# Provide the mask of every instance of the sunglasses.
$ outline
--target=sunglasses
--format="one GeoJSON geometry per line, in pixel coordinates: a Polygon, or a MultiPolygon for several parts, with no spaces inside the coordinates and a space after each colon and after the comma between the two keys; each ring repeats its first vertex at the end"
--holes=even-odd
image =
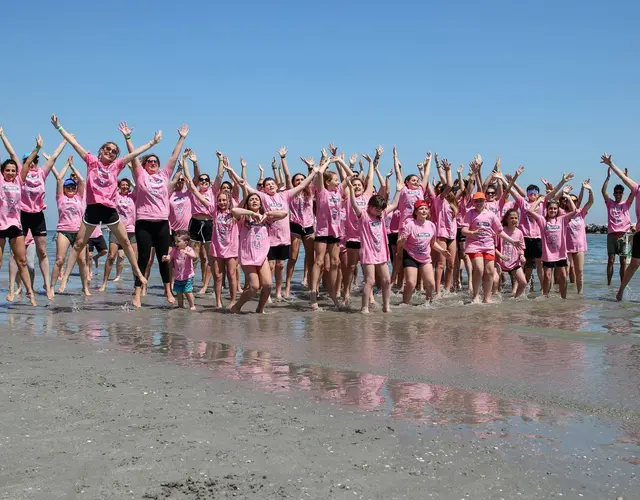
{"type": "Polygon", "coordinates": [[[70,190],[77,190],[77,186],[69,185],[70,186],[66,186],[63,188],[70,190]]]}
{"type": "Polygon", "coordinates": [[[619,194],[621,195],[625,192],[623,191],[614,191],[614,194],[619,194]]]}
{"type": "Polygon", "coordinates": [[[487,191],[486,194],[488,196],[495,196],[496,194],[496,192],[491,191],[487,191]]]}
{"type": "Polygon", "coordinates": [[[103,152],[107,154],[111,154],[116,155],[118,151],[117,149],[108,147],[104,147],[103,150],[103,152]]]}
{"type": "Polygon", "coordinates": [[[147,159],[145,162],[145,164],[157,164],[159,163],[157,159],[147,159]]]}
{"type": "Polygon", "coordinates": [[[539,191],[537,190],[529,190],[528,189],[527,194],[539,194],[539,191]]]}
{"type": "Polygon", "coordinates": [[[210,183],[210,179],[208,178],[200,178],[198,179],[199,183],[210,183]]]}

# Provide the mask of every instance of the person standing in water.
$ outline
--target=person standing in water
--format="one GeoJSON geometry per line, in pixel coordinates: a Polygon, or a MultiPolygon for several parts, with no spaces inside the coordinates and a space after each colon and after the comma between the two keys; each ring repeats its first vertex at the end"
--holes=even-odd
{"type": "Polygon", "coordinates": [[[134,251],[126,233],[126,229],[117,212],[114,201],[118,175],[130,161],[150,149],[162,140],[162,131],[156,132],[152,140],[122,158],[118,159],[120,150],[116,143],[110,141],[105,143],[100,147],[98,156],[91,155],[76,139],[74,135],[66,131],[60,123],[58,118],[55,114],[50,118],[53,125],[87,164],[86,200],[87,204],[83,220],[71,253],[65,273],[59,288],[59,292],[64,292],[70,275],[79,253],[85,249],[91,235],[92,230],[104,223],[114,232],[118,242],[122,245],[134,273],[144,285],[147,281],[138,265],[134,251]]]}

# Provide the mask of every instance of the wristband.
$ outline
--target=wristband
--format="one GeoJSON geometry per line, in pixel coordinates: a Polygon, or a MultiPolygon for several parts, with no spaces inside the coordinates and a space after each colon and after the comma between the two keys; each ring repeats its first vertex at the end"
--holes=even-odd
{"type": "Polygon", "coordinates": [[[35,149],[34,149],[37,153],[39,152],[41,148],[38,146],[37,145],[35,149]]]}
{"type": "Polygon", "coordinates": [[[58,131],[63,132],[64,130],[64,129],[60,124],[57,128],[58,131]]]}
{"type": "Polygon", "coordinates": [[[131,139],[131,135],[129,134],[128,134],[124,136],[125,140],[129,140],[131,139]]]}
{"type": "Polygon", "coordinates": [[[3,131],[1,134],[0,132],[0,138],[4,137],[5,135],[3,131]]]}

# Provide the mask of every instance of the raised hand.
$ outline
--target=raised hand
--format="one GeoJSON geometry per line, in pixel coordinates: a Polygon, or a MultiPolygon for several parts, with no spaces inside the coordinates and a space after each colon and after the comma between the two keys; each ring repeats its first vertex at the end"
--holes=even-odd
{"type": "Polygon", "coordinates": [[[280,156],[281,159],[284,159],[286,156],[288,152],[287,148],[283,146],[284,147],[279,148],[278,152],[280,156]]]}
{"type": "Polygon", "coordinates": [[[160,130],[156,132],[155,131],[154,137],[152,142],[155,144],[157,144],[161,141],[162,137],[162,131],[160,130]]]}
{"type": "Polygon", "coordinates": [[[612,155],[607,155],[607,153],[603,153],[605,154],[602,154],[600,163],[610,166],[612,165],[612,155]]]}
{"type": "Polygon", "coordinates": [[[383,145],[378,145],[378,147],[376,149],[376,157],[381,158],[379,157],[383,154],[384,150],[382,146],[383,145]]]}
{"type": "Polygon", "coordinates": [[[575,173],[571,172],[567,174],[563,174],[563,180],[565,183],[568,182],[574,178],[574,174],[575,173]]]}
{"type": "Polygon", "coordinates": [[[182,124],[181,128],[177,129],[179,136],[183,138],[186,138],[189,132],[189,128],[187,124],[182,124]]]}
{"type": "Polygon", "coordinates": [[[435,152],[434,157],[434,161],[437,168],[441,167],[440,166],[438,154],[439,153],[435,152]]]}
{"type": "Polygon", "coordinates": [[[548,191],[551,191],[553,189],[553,185],[546,179],[542,177],[540,179],[542,183],[548,191]]]}
{"type": "Polygon", "coordinates": [[[262,164],[258,164],[258,169],[259,169],[261,173],[261,177],[263,176],[264,172],[264,170],[262,166],[260,165],[262,164]]]}
{"type": "Polygon", "coordinates": [[[398,156],[397,153],[397,149],[395,145],[393,147],[393,157],[395,160],[398,156]]]}
{"type": "MultiPolygon", "coordinates": [[[[325,148],[324,147],[321,151],[321,163],[325,162],[327,158],[327,153],[325,148]]],[[[337,152],[337,149],[336,150],[337,152]]]]}
{"type": "Polygon", "coordinates": [[[430,151],[426,153],[425,160],[425,162],[424,160],[425,165],[430,161],[432,157],[432,153],[430,151]]]}
{"type": "Polygon", "coordinates": [[[4,127],[0,126],[0,136],[4,133],[3,128],[4,127]]]}
{"type": "Polygon", "coordinates": [[[444,158],[441,162],[441,166],[445,171],[449,171],[451,168],[451,163],[447,160],[449,159],[444,158]]]}
{"type": "Polygon", "coordinates": [[[272,169],[275,169],[277,164],[276,157],[274,156],[272,160],[272,161],[271,165],[272,169]]]}
{"type": "Polygon", "coordinates": [[[60,128],[59,119],[56,114],[52,114],[51,118],[51,122],[56,129],[60,128]]]}
{"type": "Polygon", "coordinates": [[[509,182],[511,182],[513,179],[514,178],[513,175],[509,174],[504,174],[504,178],[509,182]]]}
{"type": "Polygon", "coordinates": [[[189,149],[188,150],[188,157],[191,162],[195,163],[198,161],[196,153],[193,150],[189,149]]]}
{"type": "Polygon", "coordinates": [[[306,164],[308,168],[313,168],[314,164],[315,166],[315,161],[313,157],[306,158],[302,157],[300,157],[301,161],[306,164]]]}
{"type": "Polygon", "coordinates": [[[457,169],[457,174],[461,176],[464,170],[464,165],[462,164],[461,163],[457,169]]]}
{"type": "Polygon", "coordinates": [[[589,183],[590,179],[586,179],[582,184],[582,187],[587,190],[591,191],[592,189],[592,188],[589,183]]]}
{"type": "Polygon", "coordinates": [[[127,121],[122,121],[124,122],[120,122],[119,127],[118,127],[120,132],[126,137],[131,135],[134,129],[131,127],[129,127],[127,121]]]}
{"type": "Polygon", "coordinates": [[[43,140],[40,134],[38,134],[36,138],[36,146],[38,149],[42,148],[43,144],[43,140]]]}
{"type": "Polygon", "coordinates": [[[483,159],[482,159],[481,155],[478,154],[474,160],[474,161],[478,167],[478,168],[482,167],[483,163],[483,159]]]}
{"type": "Polygon", "coordinates": [[[224,156],[223,152],[219,151],[216,151],[216,155],[219,161],[223,161],[224,160],[224,156]]]}
{"type": "Polygon", "coordinates": [[[393,169],[391,170],[387,173],[385,177],[388,179],[389,178],[393,175],[394,171],[393,169]]]}
{"type": "Polygon", "coordinates": [[[45,159],[47,161],[52,157],[46,153],[41,151],[40,153],[45,159]]]}
{"type": "Polygon", "coordinates": [[[525,167],[522,165],[520,165],[516,171],[516,173],[519,177],[525,171],[525,167]]]}
{"type": "Polygon", "coordinates": [[[337,156],[337,151],[338,149],[333,143],[329,143],[328,148],[332,156],[337,156]]]}
{"type": "Polygon", "coordinates": [[[67,159],[67,165],[71,166],[73,163],[73,154],[70,154],[68,158],[67,159]]]}
{"type": "MultiPolygon", "coordinates": [[[[358,157],[359,156],[355,153],[351,155],[349,159],[349,164],[352,169],[355,164],[358,157]]],[[[360,167],[362,170],[362,163],[360,160],[360,167]]]]}
{"type": "Polygon", "coordinates": [[[502,157],[497,157],[496,162],[494,166],[494,172],[500,172],[501,158],[502,157]]]}
{"type": "Polygon", "coordinates": [[[372,162],[372,161],[371,157],[367,154],[366,153],[362,153],[361,156],[370,163],[372,162]]]}
{"type": "Polygon", "coordinates": [[[569,185],[567,185],[562,189],[563,193],[564,194],[568,194],[573,190],[573,186],[569,185]]]}
{"type": "MultiPolygon", "coordinates": [[[[358,159],[359,166],[359,168],[362,172],[363,168],[363,162],[361,158],[359,161],[358,159]]],[[[376,164],[375,168],[378,169],[378,167],[376,164]]]]}
{"type": "Polygon", "coordinates": [[[240,160],[240,164],[242,168],[246,168],[247,166],[247,164],[243,157],[241,157],[240,160]]]}

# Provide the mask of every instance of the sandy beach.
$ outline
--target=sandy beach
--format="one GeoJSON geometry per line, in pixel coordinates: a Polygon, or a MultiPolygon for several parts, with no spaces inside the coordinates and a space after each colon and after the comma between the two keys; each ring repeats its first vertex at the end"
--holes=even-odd
{"type": "Polygon", "coordinates": [[[582,458],[540,436],[519,436],[497,430],[480,433],[467,427],[390,418],[317,400],[299,391],[273,394],[255,384],[212,377],[207,369],[166,362],[159,356],[123,352],[111,344],[85,345],[63,338],[35,337],[3,328],[0,334],[0,398],[3,424],[0,444],[0,490],[6,499],[119,498],[177,499],[238,498],[260,499],[271,498],[549,498],[638,498],[637,465],[619,460],[620,448],[599,449],[594,456],[582,458]]]}

